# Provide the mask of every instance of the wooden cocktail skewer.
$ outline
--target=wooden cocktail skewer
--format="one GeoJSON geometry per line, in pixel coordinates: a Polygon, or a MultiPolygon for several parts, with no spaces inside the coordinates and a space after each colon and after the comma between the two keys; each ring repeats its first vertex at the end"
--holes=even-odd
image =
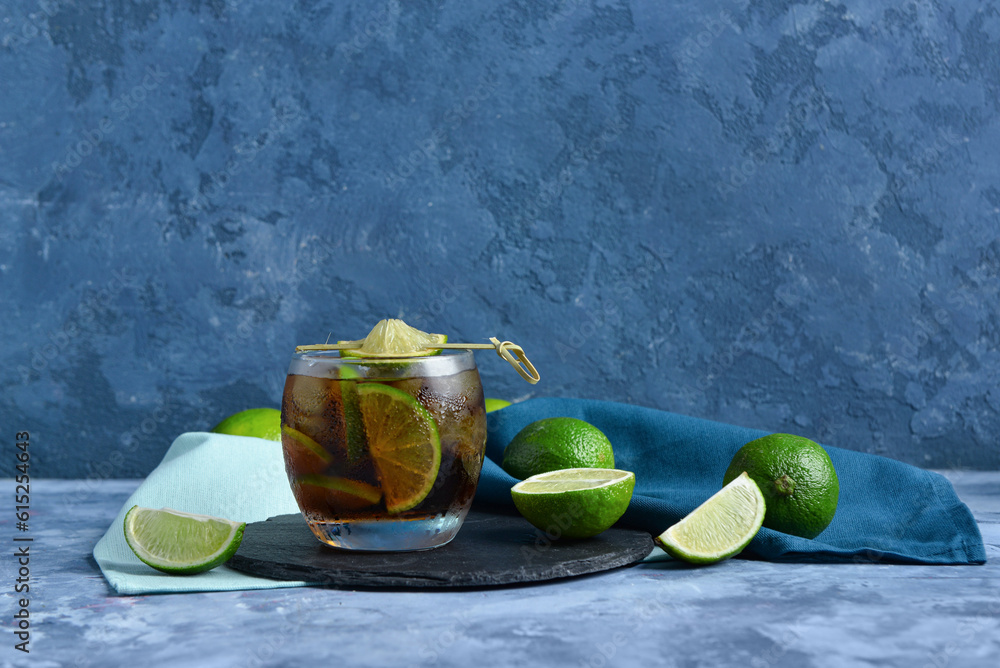
{"type": "MultiPolygon", "coordinates": [[[[496,337],[490,337],[491,344],[467,343],[444,343],[427,346],[427,349],[495,349],[498,355],[512,365],[521,377],[533,385],[541,379],[535,368],[525,355],[521,347],[509,341],[500,342],[496,337]]],[[[296,347],[296,353],[312,351],[341,350],[354,350],[362,348],[362,341],[348,343],[303,345],[296,347]]]]}

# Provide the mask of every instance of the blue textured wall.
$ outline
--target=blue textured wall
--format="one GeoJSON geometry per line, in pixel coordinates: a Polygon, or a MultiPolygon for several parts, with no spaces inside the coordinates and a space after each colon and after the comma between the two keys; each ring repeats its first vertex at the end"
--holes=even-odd
{"type": "Polygon", "coordinates": [[[887,455],[922,466],[1000,467],[1000,224],[1000,14],[997,3],[968,0],[597,2],[300,2],[284,10],[268,1],[5,2],[0,17],[0,285],[2,289],[0,418],[9,441],[15,429],[31,429],[39,476],[139,476],[151,470],[173,437],[246,407],[277,404],[293,345],[363,335],[377,318],[395,316],[462,341],[497,335],[523,344],[544,376],[531,388],[491,353],[479,357],[488,395],[512,398],[552,394],[626,401],[760,428],[798,432],[831,444],[887,455]]]}

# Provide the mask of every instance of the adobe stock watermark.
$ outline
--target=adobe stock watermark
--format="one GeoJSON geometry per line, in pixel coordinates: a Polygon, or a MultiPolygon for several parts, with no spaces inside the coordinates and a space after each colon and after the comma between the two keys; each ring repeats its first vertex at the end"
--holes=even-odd
{"type": "MultiPolygon", "coordinates": [[[[269,314],[278,317],[283,299],[283,294],[269,295],[257,300],[253,311],[242,315],[234,328],[226,329],[222,335],[222,340],[227,350],[231,351],[244,346],[249,343],[259,328],[265,323],[274,320],[266,315],[269,314]]],[[[338,249],[344,248],[343,239],[332,240],[325,237],[315,237],[301,246],[306,256],[302,262],[297,261],[291,273],[284,276],[286,285],[297,286],[326,265],[338,249]]]]}
{"type": "Polygon", "coordinates": [[[723,34],[727,28],[737,30],[730,13],[722,9],[717,15],[704,16],[701,22],[703,28],[694,35],[683,40],[675,56],[675,61],[680,69],[688,68],[704,55],[717,38],[723,34]]]}
{"type": "Polygon", "coordinates": [[[818,91],[814,91],[804,103],[797,105],[783,116],[762,144],[750,150],[749,155],[736,165],[729,168],[729,179],[716,182],[715,186],[720,196],[727,197],[736,193],[741,189],[755,176],[759,169],[782,150],[785,145],[805,123],[808,119],[816,116],[823,108],[818,91]]]}
{"type": "MultiPolygon", "coordinates": [[[[928,661],[923,664],[923,668],[946,668],[952,664],[952,660],[964,650],[976,649],[972,643],[985,631],[989,629],[990,633],[986,640],[995,640],[996,626],[1000,616],[1000,602],[993,601],[989,605],[985,614],[968,619],[963,619],[959,624],[955,634],[955,638],[946,643],[944,647],[928,652],[928,661]]],[[[956,665],[964,665],[960,663],[956,665]]]]}
{"type": "MultiPolygon", "coordinates": [[[[889,207],[896,206],[899,193],[913,185],[914,181],[932,169],[954,148],[968,143],[968,138],[960,136],[948,129],[936,133],[933,143],[915,154],[896,172],[900,177],[894,191],[890,191],[871,207],[865,208],[844,226],[849,241],[856,242],[874,229],[876,221],[884,216],[889,207]]],[[[885,162],[886,156],[878,153],[879,158],[885,162]]]]}
{"type": "Polygon", "coordinates": [[[457,301],[462,294],[468,290],[470,286],[457,277],[456,280],[444,284],[439,293],[420,311],[407,317],[408,324],[419,329],[428,328],[433,329],[439,325],[438,319],[445,311],[448,306],[457,301]]]}
{"type": "Polygon", "coordinates": [[[34,375],[42,371],[65,351],[72,341],[84,333],[85,327],[95,321],[100,310],[109,308],[111,301],[127,289],[134,289],[138,283],[138,276],[133,274],[131,268],[125,267],[112,272],[112,278],[107,281],[103,287],[79,302],[68,317],[66,323],[56,331],[48,333],[49,342],[42,344],[33,350],[28,364],[18,365],[17,370],[23,384],[29,382],[34,375]]]}
{"type": "MultiPolygon", "coordinates": [[[[910,529],[925,519],[924,510],[934,502],[929,500],[918,508],[914,508],[910,518],[904,522],[894,524],[890,527],[885,527],[883,531],[885,539],[890,542],[899,540],[905,537],[910,529]]],[[[860,551],[850,559],[852,563],[858,565],[876,565],[886,559],[886,553],[873,548],[869,548],[860,551]]],[[[962,469],[962,461],[947,461],[947,479],[953,486],[957,486],[969,474],[968,470],[962,469]]],[[[896,563],[890,555],[890,563],[896,563]]],[[[995,612],[1000,613],[1000,607],[995,612]]]]}
{"type": "Polygon", "coordinates": [[[208,183],[201,187],[191,204],[193,210],[204,210],[208,207],[210,200],[216,196],[241,172],[254,161],[259,154],[288,131],[291,125],[302,117],[298,109],[282,110],[271,118],[267,127],[259,131],[249,138],[233,146],[233,154],[227,157],[226,166],[208,176],[208,183]]]}
{"type": "Polygon", "coordinates": [[[607,150],[629,127],[621,118],[615,118],[595,137],[582,145],[571,144],[568,162],[553,179],[539,181],[538,193],[526,206],[524,212],[517,221],[517,225],[534,225],[543,212],[560,199],[565,189],[574,184],[578,174],[607,150]]]}
{"type": "Polygon", "coordinates": [[[556,351],[562,362],[574,358],[596,334],[606,327],[612,319],[621,314],[621,305],[627,297],[635,293],[639,287],[649,281],[657,268],[654,262],[648,261],[630,273],[627,279],[619,279],[611,287],[611,297],[602,301],[600,306],[584,309],[574,323],[563,331],[563,337],[555,342],[556,351]]]}
{"type": "Polygon", "coordinates": [[[897,367],[906,362],[914,364],[918,361],[920,350],[925,346],[947,333],[948,329],[953,323],[953,313],[966,306],[976,307],[980,302],[967,286],[961,286],[947,293],[945,300],[945,306],[935,309],[929,317],[915,316],[912,320],[913,329],[901,341],[897,350],[889,349],[888,354],[888,360],[893,367],[897,367]]]}
{"type": "Polygon", "coordinates": [[[120,95],[112,101],[110,107],[115,118],[105,117],[96,126],[81,133],[81,138],[67,148],[67,152],[63,160],[52,163],[52,169],[56,178],[61,181],[97,149],[99,145],[109,137],[120,122],[124,121],[145,101],[150,93],[156,90],[167,76],[159,67],[151,65],[147,67],[146,74],[140,83],[120,95]]]}
{"type": "Polygon", "coordinates": [[[631,609],[623,627],[629,629],[629,632],[619,631],[603,642],[594,642],[592,653],[578,662],[579,668],[604,668],[610,665],[621,649],[626,648],[631,644],[637,634],[642,633],[645,626],[655,618],[661,618],[669,612],[672,619],[692,619],[697,616],[692,610],[690,605],[680,603],[676,601],[664,602],[654,599],[644,599],[631,609]]]}
{"type": "Polygon", "coordinates": [[[239,665],[248,668],[257,668],[275,665],[274,658],[290,641],[294,640],[305,624],[315,621],[315,611],[326,605],[330,597],[321,594],[309,595],[299,595],[297,591],[294,598],[294,607],[290,613],[282,617],[281,622],[273,632],[269,631],[252,650],[244,648],[245,658],[239,665]]]}
{"type": "Polygon", "coordinates": [[[708,389],[720,375],[732,367],[738,359],[748,352],[751,345],[758,340],[775,325],[779,315],[787,309],[799,303],[799,297],[786,291],[778,290],[773,302],[766,310],[746,324],[739,331],[736,337],[724,351],[713,355],[708,368],[708,373],[696,382],[697,389],[702,392],[708,389]]]}
{"type": "Polygon", "coordinates": [[[337,45],[336,51],[349,61],[369,47],[377,39],[387,39],[398,20],[401,12],[399,0],[391,0],[382,8],[370,11],[366,16],[361,27],[355,32],[352,38],[337,45]]]}
{"type": "Polygon", "coordinates": [[[101,460],[86,462],[87,473],[84,477],[82,487],[65,495],[62,500],[65,506],[73,506],[87,500],[100,489],[100,482],[119,477],[128,460],[127,457],[136,451],[140,443],[155,436],[170,418],[179,405],[168,399],[163,401],[134,425],[120,434],[117,447],[112,450],[101,460]]]}
{"type": "Polygon", "coordinates": [[[788,652],[792,643],[801,639],[802,635],[799,631],[792,627],[788,627],[781,635],[768,649],[753,657],[750,661],[751,668],[770,668],[780,662],[788,652]]]}
{"type": "Polygon", "coordinates": [[[553,29],[561,23],[567,20],[581,8],[585,6],[590,7],[590,0],[561,0],[555,12],[550,16],[546,23],[549,30],[553,29]]]}
{"type": "Polygon", "coordinates": [[[908,179],[914,179],[923,175],[935,165],[949,152],[956,147],[964,145],[968,140],[947,128],[946,128],[936,134],[933,144],[925,147],[904,164],[900,171],[908,179]]]}
{"type": "Polygon", "coordinates": [[[0,46],[13,49],[25,44],[39,36],[49,36],[49,32],[44,20],[51,18],[55,13],[58,6],[56,2],[38,2],[34,4],[42,11],[34,11],[24,16],[22,20],[18,22],[19,27],[12,32],[6,32],[0,46]]]}
{"type": "Polygon", "coordinates": [[[499,79],[482,74],[475,89],[446,112],[441,123],[424,139],[416,142],[412,151],[395,159],[395,167],[384,176],[384,185],[391,191],[395,191],[422,166],[430,161],[448,139],[449,133],[455,130],[479,109],[482,103],[491,98],[499,85],[499,79]]]}
{"type": "Polygon", "coordinates": [[[537,527],[534,531],[535,538],[532,545],[521,545],[520,552],[525,566],[530,566],[546,552],[552,548],[554,542],[563,537],[566,531],[570,529],[577,520],[584,516],[588,509],[582,503],[577,502],[554,516],[544,530],[537,527]]]}
{"type": "Polygon", "coordinates": [[[421,664],[437,664],[460,639],[464,637],[472,625],[468,615],[453,619],[447,625],[446,630],[437,635],[432,641],[427,643],[420,649],[419,654],[421,664]]]}

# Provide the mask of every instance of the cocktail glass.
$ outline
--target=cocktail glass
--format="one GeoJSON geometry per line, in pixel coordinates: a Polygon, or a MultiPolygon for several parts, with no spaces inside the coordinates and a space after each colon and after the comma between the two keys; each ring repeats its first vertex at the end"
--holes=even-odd
{"type": "Polygon", "coordinates": [[[312,532],[325,544],[350,550],[403,551],[425,549],[447,544],[457,534],[473,500],[483,460],[486,436],[486,424],[483,388],[471,349],[424,357],[385,359],[341,357],[334,351],[312,351],[293,355],[282,399],[282,441],[286,470],[295,499],[312,532]]]}

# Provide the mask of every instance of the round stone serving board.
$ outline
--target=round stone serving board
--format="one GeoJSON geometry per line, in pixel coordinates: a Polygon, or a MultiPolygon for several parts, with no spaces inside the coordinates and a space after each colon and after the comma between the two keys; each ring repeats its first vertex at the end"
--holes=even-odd
{"type": "Polygon", "coordinates": [[[255,576],[356,588],[434,588],[485,587],[538,582],[599,572],[636,563],[649,555],[654,545],[650,534],[637,530],[612,528],[590,539],[548,541],[543,534],[518,515],[501,514],[472,510],[454,541],[442,547],[414,552],[355,552],[335,549],[320,543],[311,532],[301,515],[283,515],[247,525],[240,548],[226,565],[255,576]]]}

